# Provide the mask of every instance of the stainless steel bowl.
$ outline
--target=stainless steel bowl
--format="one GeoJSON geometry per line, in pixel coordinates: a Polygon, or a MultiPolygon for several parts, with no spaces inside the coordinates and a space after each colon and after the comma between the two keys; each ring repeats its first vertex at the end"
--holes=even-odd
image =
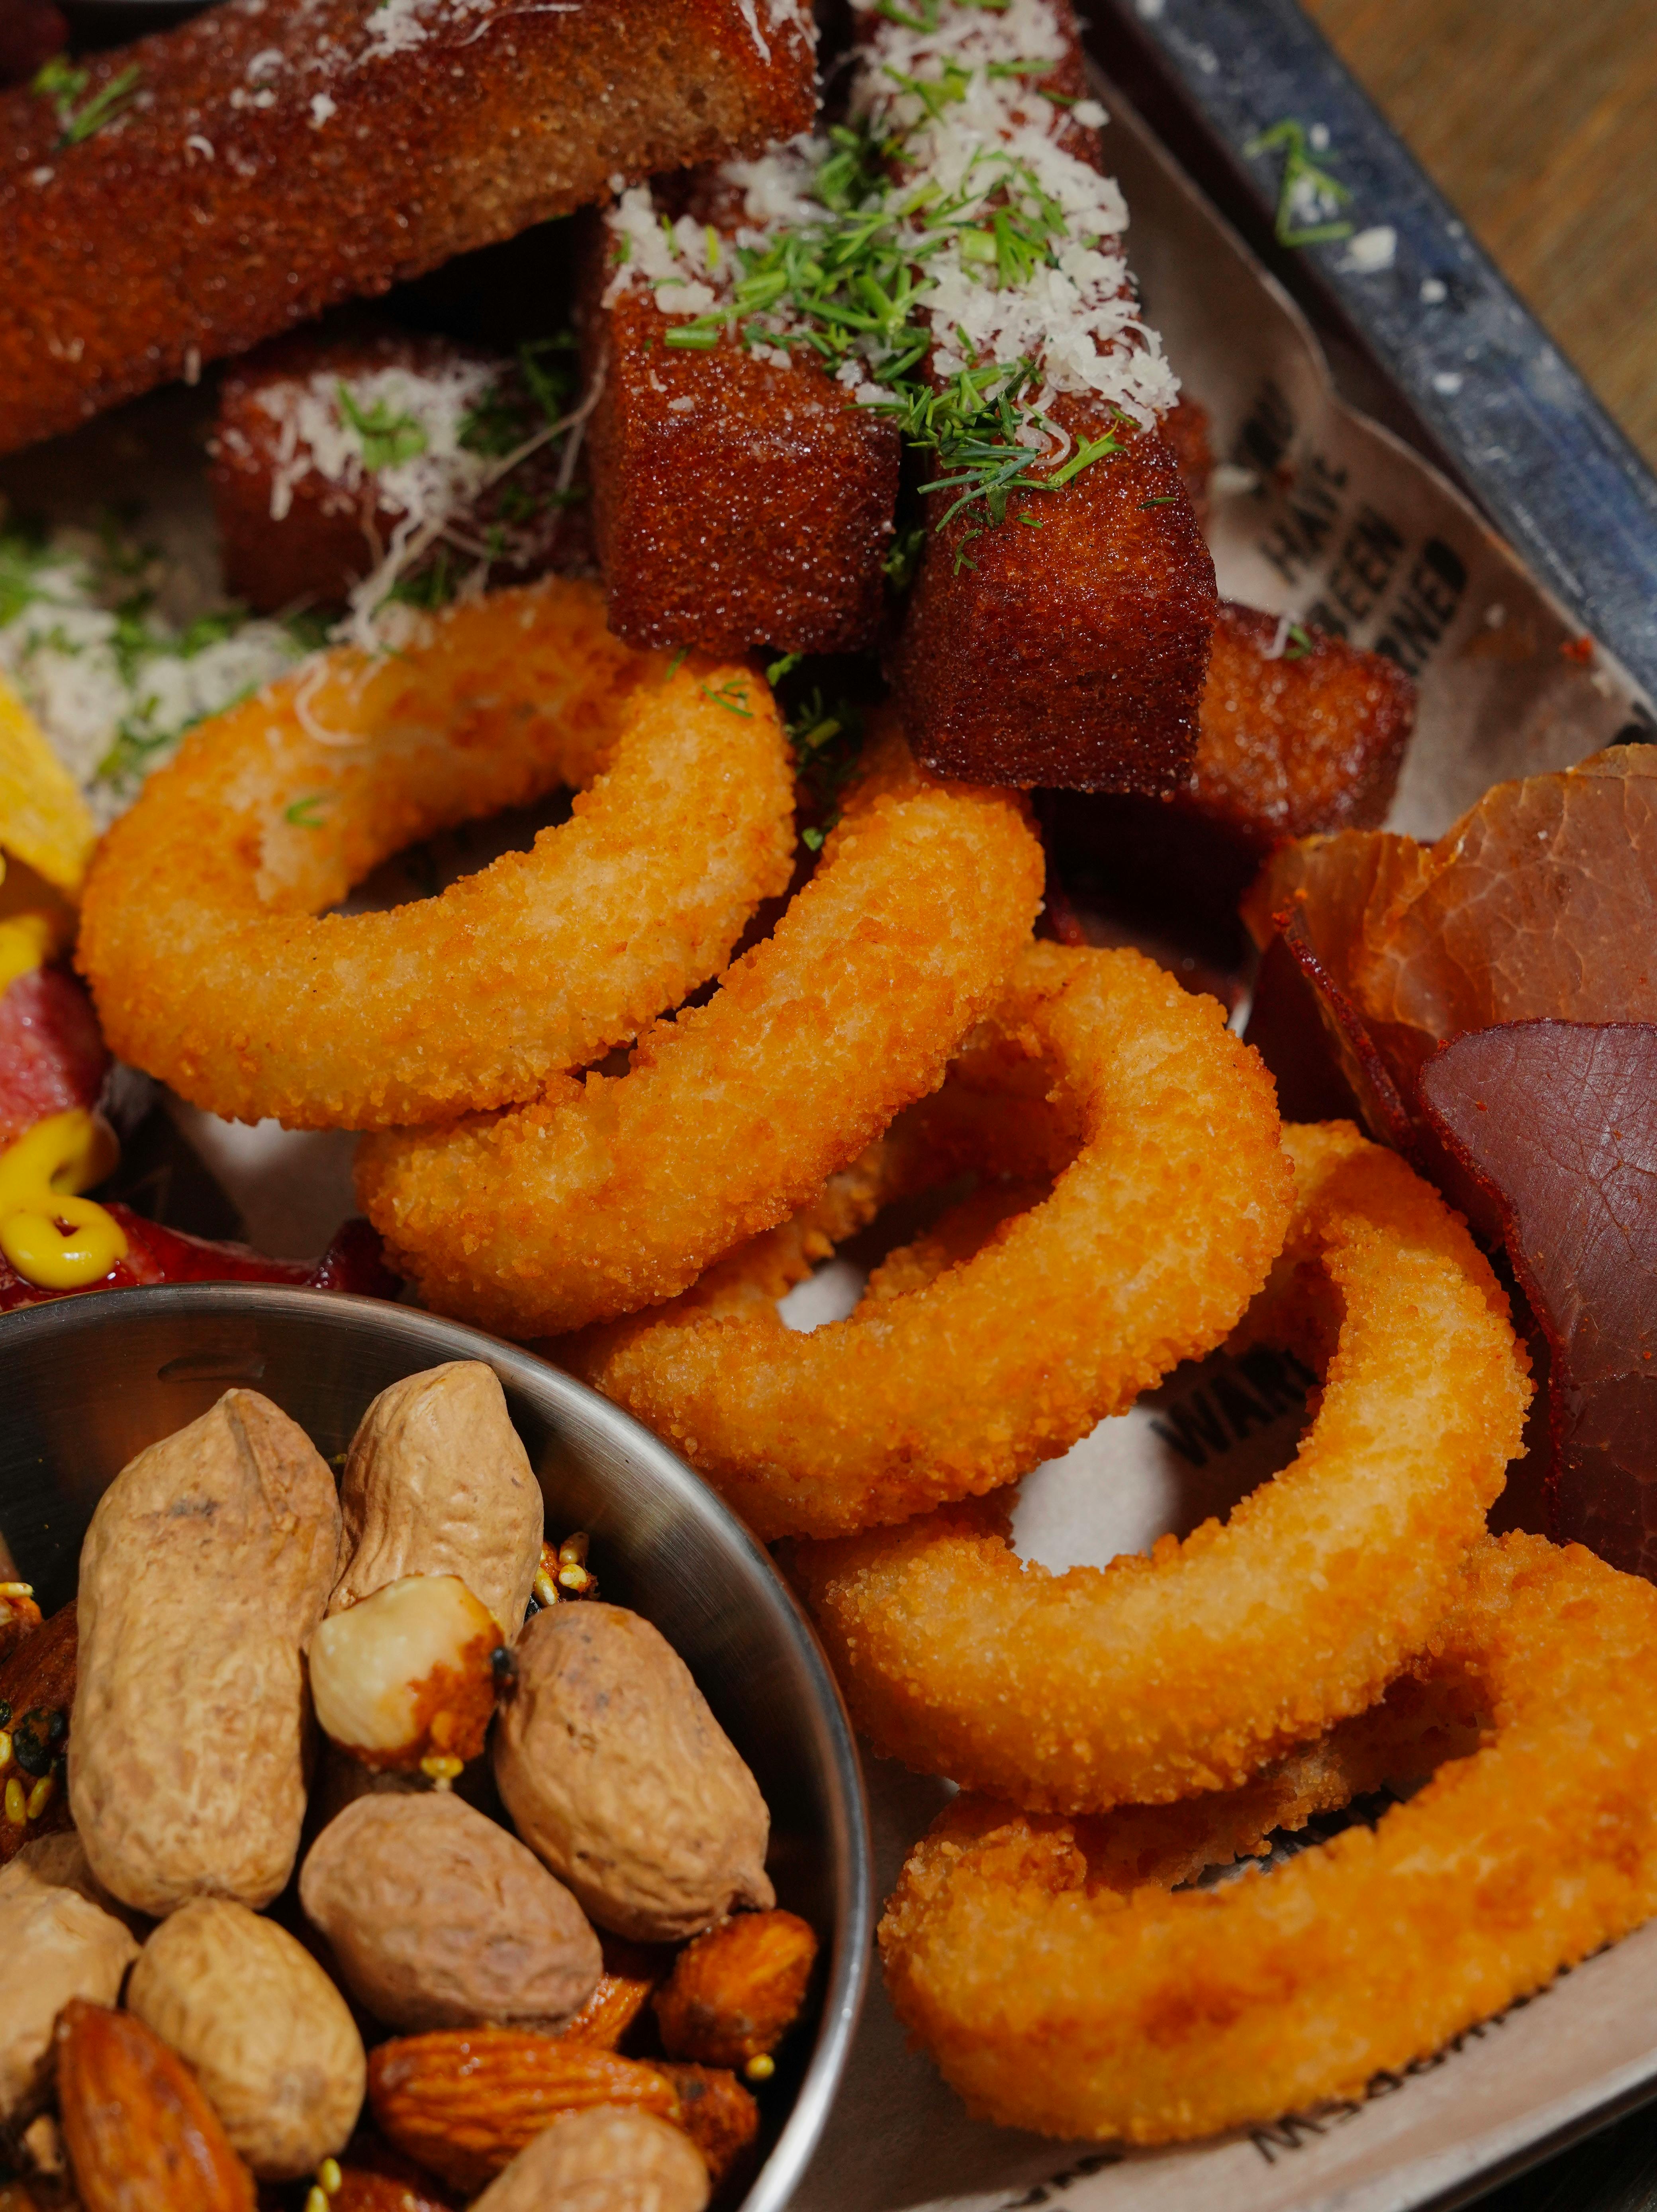
{"type": "Polygon", "coordinates": [[[135,1452],[197,1416],[232,1384],[258,1389],[294,1418],[326,1455],[343,1450],[370,1398],[401,1376],[455,1358],[483,1359],[496,1370],[548,1502],[549,1528],[588,1530],[604,1595],[646,1615],[681,1654],[757,1779],[773,1814],[769,1868],[780,1901],[816,1927],[827,1964],[817,2019],[785,2050],[763,2103],[783,2118],[742,2212],[781,2212],[822,2131],[846,2061],[866,1976],[871,1932],[869,1844],[858,1758],[839,1693],[808,1624],[761,1546],[683,1463],[623,1412],[536,1358],[459,1325],[377,1301],[260,1285],[176,1285],[66,1298],[0,1319],[0,1535],[47,1612],[73,1595],[81,1538],[98,1496],[135,1452]]]}

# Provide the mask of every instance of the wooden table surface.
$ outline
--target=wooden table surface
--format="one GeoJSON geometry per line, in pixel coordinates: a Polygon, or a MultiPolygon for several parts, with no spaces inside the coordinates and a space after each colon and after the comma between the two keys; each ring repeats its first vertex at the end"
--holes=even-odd
{"type": "Polygon", "coordinates": [[[1387,116],[1648,459],[1657,466],[1657,0],[1302,0],[1387,116]]]}

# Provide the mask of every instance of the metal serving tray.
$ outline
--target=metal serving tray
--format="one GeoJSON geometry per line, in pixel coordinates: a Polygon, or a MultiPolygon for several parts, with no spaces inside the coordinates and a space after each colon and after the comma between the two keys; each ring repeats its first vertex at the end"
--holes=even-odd
{"type": "Polygon", "coordinates": [[[1344,356],[1367,356],[1368,387],[1353,395],[1457,477],[1544,584],[1652,698],[1657,696],[1657,480],[1294,0],[1093,0],[1089,41],[1095,55],[1196,180],[1308,311],[1340,374],[1344,356]],[[1297,206],[1285,187],[1285,167],[1297,156],[1294,127],[1312,137],[1297,155],[1339,187],[1319,204],[1310,183],[1297,206]]]}

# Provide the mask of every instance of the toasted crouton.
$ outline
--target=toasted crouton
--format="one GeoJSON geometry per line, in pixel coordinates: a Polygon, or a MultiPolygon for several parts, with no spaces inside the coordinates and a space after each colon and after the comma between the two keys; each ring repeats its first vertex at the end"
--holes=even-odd
{"type": "Polygon", "coordinates": [[[0,234],[6,240],[6,283],[0,301],[0,452],[20,447],[215,357],[243,350],[346,298],[381,294],[394,282],[602,196],[613,182],[761,146],[809,125],[815,104],[810,12],[797,0],[590,0],[580,8],[534,8],[495,0],[228,0],[186,22],[0,96],[0,234]]]}
{"type": "MultiPolygon", "coordinates": [[[[1190,773],[1216,601],[1213,568],[1172,449],[1159,431],[1117,424],[1122,450],[1095,463],[1059,489],[1015,495],[999,526],[977,531],[966,515],[929,539],[890,669],[906,727],[921,759],[943,774],[987,783],[1163,793],[1178,789],[1190,773]]],[[[1052,413],[1078,440],[1110,426],[1098,410],[1060,401],[1052,413]]]]}
{"type": "Polygon", "coordinates": [[[1085,898],[1131,921],[1149,922],[1226,962],[1241,960],[1244,941],[1236,904],[1272,848],[1290,837],[1380,824],[1389,808],[1415,717],[1415,685],[1393,660],[1243,606],[1222,606],[1202,702],[1197,758],[1180,791],[1163,799],[1117,794],[1055,801],[1049,828],[1057,871],[1085,898]]]}
{"type": "Polygon", "coordinates": [[[848,652],[875,643],[883,607],[883,560],[891,539],[900,464],[898,434],[889,422],[856,406],[827,374],[804,358],[786,365],[757,360],[727,338],[708,351],[674,350],[662,342],[669,323],[646,292],[630,289],[588,320],[590,354],[604,361],[602,387],[590,427],[596,545],[608,590],[610,628],[631,644],[658,647],[695,643],[711,653],[736,653],[762,644],[789,651],[848,652]]]}
{"type": "Polygon", "coordinates": [[[467,571],[484,562],[492,584],[515,583],[547,572],[584,573],[592,565],[584,482],[574,470],[568,497],[561,489],[561,442],[549,440],[490,486],[495,465],[546,421],[515,362],[440,338],[386,329],[366,329],[339,337],[299,332],[263,346],[232,366],[222,381],[210,472],[227,589],[260,613],[310,602],[327,608],[341,605],[411,523],[440,522],[439,543],[452,570],[467,571]],[[403,419],[411,427],[424,481],[407,489],[424,504],[421,513],[398,496],[399,470],[367,465],[398,450],[382,431],[379,453],[351,424],[347,405],[367,424],[403,419]],[[455,450],[455,424],[465,438],[476,424],[481,451],[455,450]]]}
{"type": "Polygon", "coordinates": [[[1259,859],[1284,840],[1320,832],[1379,826],[1391,802],[1415,718],[1416,687],[1398,663],[1319,631],[1284,631],[1278,617],[1233,604],[1221,606],[1201,707],[1199,741],[1192,775],[1177,804],[1225,829],[1259,859]]]}

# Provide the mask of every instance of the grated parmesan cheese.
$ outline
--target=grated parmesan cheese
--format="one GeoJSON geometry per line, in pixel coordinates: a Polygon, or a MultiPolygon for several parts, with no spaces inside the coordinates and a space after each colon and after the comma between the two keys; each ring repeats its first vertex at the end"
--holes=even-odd
{"type": "MultiPolygon", "coordinates": [[[[897,148],[901,175],[885,191],[883,212],[914,246],[919,291],[932,338],[932,374],[940,381],[985,363],[1035,362],[1041,383],[1026,410],[1039,416],[1059,393],[1093,397],[1146,426],[1173,405],[1179,390],[1156,332],[1140,315],[1121,246],[1129,215],[1119,185],[1060,143],[1071,122],[1096,129],[1108,119],[1095,100],[1065,110],[1041,96],[1041,75],[1021,65],[1061,63],[1069,52],[1066,27],[1052,0],[1011,0],[1001,9],[944,5],[935,27],[883,18],[871,27],[853,72],[848,120],[897,148]],[[1020,281],[986,282],[978,231],[1005,205],[1021,210],[1058,210],[1064,234],[1055,251],[1020,281]]],[[[729,307],[737,271],[730,252],[716,260],[703,226],[685,216],[669,225],[645,186],[623,194],[608,216],[616,258],[605,305],[634,284],[651,287],[658,310],[673,318],[702,317],[729,307]]],[[[828,217],[816,184],[832,149],[826,138],[805,137],[774,148],[759,161],[728,162],[719,179],[741,191],[744,220],[731,242],[738,249],[763,247],[784,233],[821,226],[828,217]]],[[[779,361],[805,325],[784,301],[745,319],[744,341],[764,359],[779,361]]],[[[873,341],[861,362],[842,362],[836,379],[863,404],[890,401],[873,341]]]]}
{"type": "Polygon", "coordinates": [[[365,467],[364,435],[345,417],[337,376],[325,373],[265,386],[257,395],[258,406],[277,426],[278,443],[271,492],[271,520],[280,522],[290,512],[294,487],[308,475],[318,475],[357,504],[371,473],[376,501],[414,518],[417,526],[463,508],[477,495],[488,470],[487,460],[459,442],[468,420],[495,381],[499,370],[489,363],[455,359],[425,374],[397,366],[364,373],[347,380],[347,392],[361,418],[407,427],[406,443],[420,448],[371,472],[365,467]]]}
{"type": "Polygon", "coordinates": [[[103,828],[126,809],[147,775],[172,755],[185,729],[280,675],[303,656],[310,642],[282,622],[246,620],[234,610],[222,610],[185,627],[150,611],[162,580],[157,560],[128,540],[64,527],[38,540],[17,532],[0,533],[0,670],[18,692],[103,828]]]}

